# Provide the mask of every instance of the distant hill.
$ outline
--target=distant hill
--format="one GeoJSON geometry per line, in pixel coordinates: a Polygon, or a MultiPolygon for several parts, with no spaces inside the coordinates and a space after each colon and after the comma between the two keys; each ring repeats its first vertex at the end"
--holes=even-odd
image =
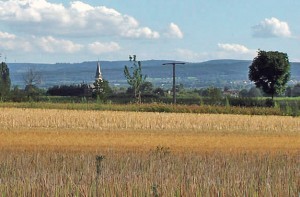
{"type": "MultiPolygon", "coordinates": [[[[198,88],[211,86],[220,87],[228,86],[231,87],[245,87],[250,85],[248,78],[248,72],[251,61],[239,60],[212,60],[207,62],[195,63],[187,63],[184,65],[176,65],[176,83],[178,84],[182,83],[186,88],[198,88]]],[[[91,62],[73,63],[42,64],[20,63],[10,63],[8,64],[13,85],[24,86],[23,77],[28,68],[32,68],[41,73],[43,81],[41,87],[46,88],[54,85],[86,83],[93,83],[95,75],[97,62],[95,61],[89,61],[91,62]]],[[[171,87],[172,81],[172,66],[165,66],[161,65],[171,61],[167,60],[148,60],[142,62],[143,73],[148,76],[147,80],[151,82],[156,86],[166,87],[167,88],[171,87]]],[[[126,65],[130,66],[132,63],[128,61],[100,61],[102,73],[103,77],[113,86],[127,86],[127,83],[123,73],[124,66],[126,65]]],[[[300,63],[291,63],[291,78],[294,84],[300,80],[300,63]]]]}

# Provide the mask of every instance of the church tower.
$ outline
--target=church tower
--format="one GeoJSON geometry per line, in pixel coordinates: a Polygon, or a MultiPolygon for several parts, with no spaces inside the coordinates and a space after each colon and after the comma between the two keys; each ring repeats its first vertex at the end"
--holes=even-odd
{"type": "Polygon", "coordinates": [[[100,64],[98,61],[97,66],[97,68],[95,78],[95,80],[99,80],[103,81],[101,70],[100,64]]]}

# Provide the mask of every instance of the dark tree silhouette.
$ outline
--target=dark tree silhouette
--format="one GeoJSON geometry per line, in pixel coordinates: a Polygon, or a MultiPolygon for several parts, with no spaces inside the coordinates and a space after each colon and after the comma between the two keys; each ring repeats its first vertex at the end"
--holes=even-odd
{"type": "Polygon", "coordinates": [[[288,57],[286,53],[275,51],[270,51],[266,52],[259,49],[257,57],[255,57],[252,63],[249,68],[249,79],[255,83],[256,87],[261,88],[267,94],[271,95],[273,101],[274,95],[283,93],[285,91],[286,85],[290,77],[290,65],[288,57]]]}

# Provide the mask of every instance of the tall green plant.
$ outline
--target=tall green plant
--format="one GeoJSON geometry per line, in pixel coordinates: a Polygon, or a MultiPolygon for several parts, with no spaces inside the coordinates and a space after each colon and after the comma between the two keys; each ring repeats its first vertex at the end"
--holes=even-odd
{"type": "Polygon", "coordinates": [[[10,78],[9,69],[6,63],[4,62],[2,62],[0,66],[1,77],[0,82],[0,96],[3,100],[4,97],[8,96],[8,95],[10,91],[11,82],[10,78]]]}
{"type": "Polygon", "coordinates": [[[135,99],[136,99],[137,103],[141,103],[141,86],[145,81],[147,76],[142,74],[142,65],[140,61],[137,61],[136,56],[137,55],[132,55],[134,56],[129,56],[129,59],[133,64],[130,68],[126,65],[125,64],[124,70],[124,74],[127,80],[127,82],[133,90],[135,99]]]}
{"type": "Polygon", "coordinates": [[[110,88],[109,83],[107,80],[98,79],[93,83],[94,87],[94,92],[93,92],[95,97],[98,99],[102,100],[100,101],[104,101],[106,100],[108,95],[112,93],[112,89],[110,88]]]}

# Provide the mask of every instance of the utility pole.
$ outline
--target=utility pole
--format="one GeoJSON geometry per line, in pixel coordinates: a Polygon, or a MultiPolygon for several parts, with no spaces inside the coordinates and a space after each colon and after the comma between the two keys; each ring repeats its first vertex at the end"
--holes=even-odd
{"type": "Polygon", "coordinates": [[[182,65],[186,63],[180,62],[172,62],[170,63],[165,63],[162,65],[172,65],[173,67],[173,103],[175,106],[176,102],[176,91],[175,76],[176,75],[175,68],[176,64],[180,64],[182,65]]]}

